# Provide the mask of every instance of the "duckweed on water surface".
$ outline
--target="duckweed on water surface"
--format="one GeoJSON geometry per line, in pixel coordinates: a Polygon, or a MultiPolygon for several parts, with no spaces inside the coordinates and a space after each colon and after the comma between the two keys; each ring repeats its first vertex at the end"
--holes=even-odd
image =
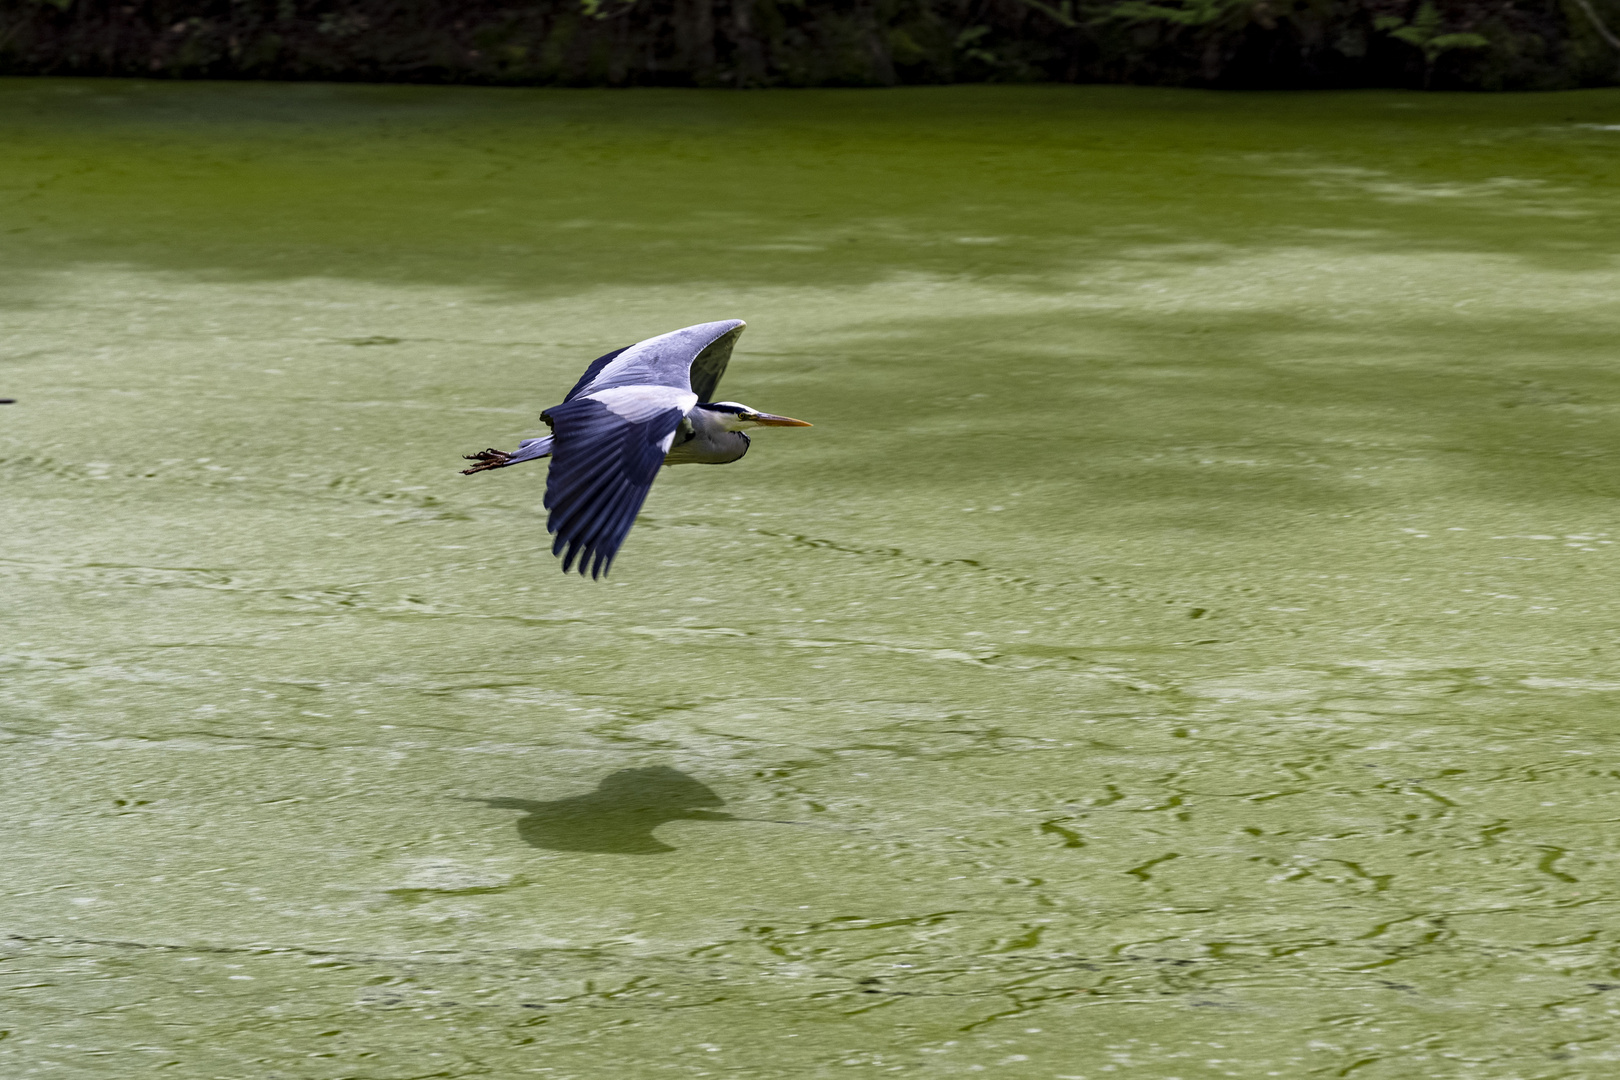
{"type": "Polygon", "coordinates": [[[987,87],[751,94],[0,81],[0,364],[4,598],[0,716],[6,741],[2,1072],[38,1078],[817,1077],[825,1076],[1539,1078],[1608,1077],[1620,1055],[1616,852],[1620,391],[1620,92],[1533,96],[1241,95],[1110,88],[987,87]],[[744,462],[663,475],[606,584],[562,576],[545,549],[542,465],[462,478],[457,455],[531,435],[589,358],[652,333],[726,316],[749,319],[724,392],[817,427],[760,434],[744,462]]]}

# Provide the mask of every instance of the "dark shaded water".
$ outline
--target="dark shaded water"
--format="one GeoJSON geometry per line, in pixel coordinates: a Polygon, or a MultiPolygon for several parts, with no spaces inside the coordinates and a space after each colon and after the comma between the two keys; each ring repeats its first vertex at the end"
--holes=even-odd
{"type": "Polygon", "coordinates": [[[1616,697],[1616,179],[1620,172],[1620,93],[1462,98],[1389,94],[1256,96],[1030,86],[737,95],[0,81],[0,369],[5,619],[0,698],[4,734],[6,1075],[47,1077],[788,1076],[991,1073],[1012,1077],[1595,1077],[1614,1069],[1616,697]],[[680,324],[748,318],[725,394],[817,425],[762,434],[737,466],[667,472],[606,584],[562,577],[545,551],[542,465],[462,478],[456,455],[530,434],[591,356],[680,324]]]}

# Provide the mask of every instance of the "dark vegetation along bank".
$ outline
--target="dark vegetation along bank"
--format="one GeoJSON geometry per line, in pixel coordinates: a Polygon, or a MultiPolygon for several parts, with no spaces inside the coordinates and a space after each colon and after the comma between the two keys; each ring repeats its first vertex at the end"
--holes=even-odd
{"type": "Polygon", "coordinates": [[[1243,87],[1392,86],[1487,89],[1546,89],[1615,83],[1620,65],[1620,0],[522,0],[176,0],[130,3],[119,0],[0,0],[0,74],[31,74],[589,85],[789,86],[1047,80],[1243,87]]]}

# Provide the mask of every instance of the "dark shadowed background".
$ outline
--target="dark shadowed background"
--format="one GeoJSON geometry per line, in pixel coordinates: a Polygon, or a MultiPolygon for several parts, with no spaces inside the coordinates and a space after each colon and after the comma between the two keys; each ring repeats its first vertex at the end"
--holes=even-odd
{"type": "Polygon", "coordinates": [[[526,85],[834,86],[985,82],[1119,82],[1240,88],[1393,87],[1468,89],[1553,89],[1613,83],[1620,68],[1620,4],[1615,0],[533,0],[520,4],[484,0],[0,0],[0,74],[113,75],[167,78],[299,79],[526,85]]]}

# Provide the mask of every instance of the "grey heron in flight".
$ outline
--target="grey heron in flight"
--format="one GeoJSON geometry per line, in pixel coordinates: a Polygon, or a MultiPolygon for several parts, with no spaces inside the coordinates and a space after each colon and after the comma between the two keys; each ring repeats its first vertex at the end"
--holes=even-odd
{"type": "Polygon", "coordinates": [[[552,552],[562,557],[565,574],[577,563],[579,573],[594,578],[607,571],[634,521],[661,466],[687,463],[726,464],[742,458],[751,445],[745,430],[765,426],[809,427],[809,423],[756,410],[736,402],[712,400],[745,323],[739,319],[691,325],[606,354],[592,362],[562,403],[540,413],[553,434],[524,441],[514,453],[488,449],[465,457],[478,463],[462,472],[472,474],[551,456],[544,504],[549,513],[547,530],[555,535],[552,552]]]}

